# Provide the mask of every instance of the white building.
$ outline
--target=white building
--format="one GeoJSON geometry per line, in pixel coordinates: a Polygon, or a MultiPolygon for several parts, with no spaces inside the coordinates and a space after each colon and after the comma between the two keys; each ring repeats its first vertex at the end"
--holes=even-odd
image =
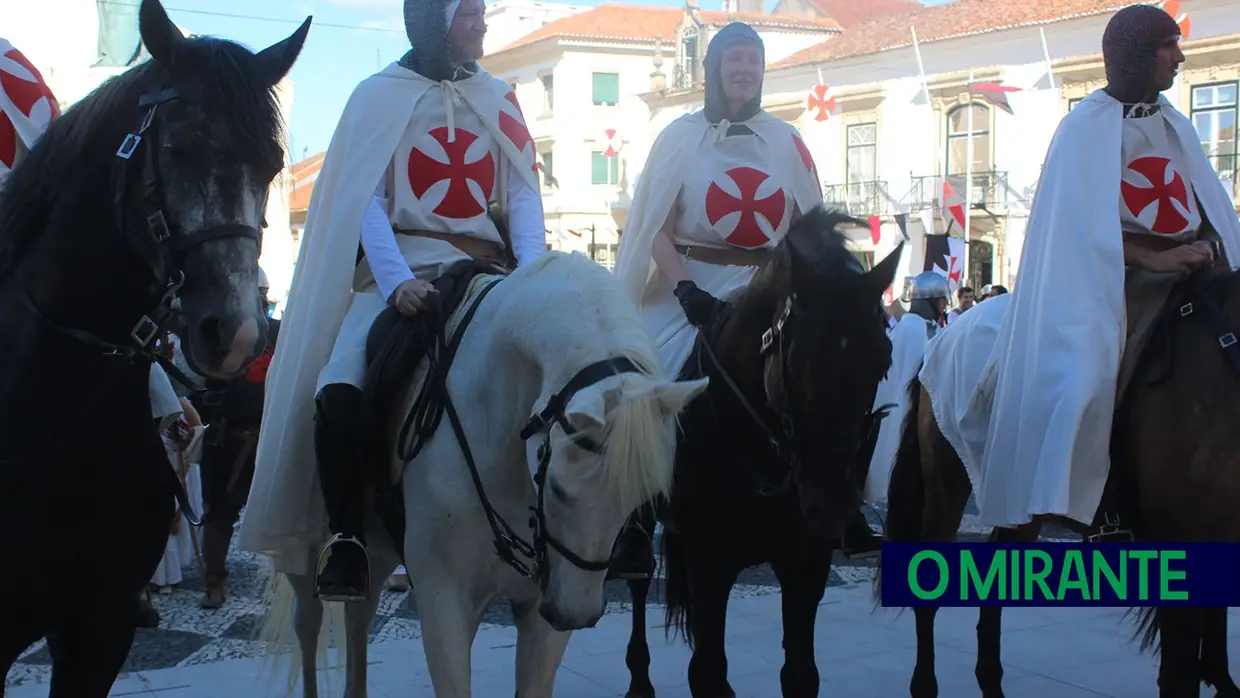
{"type": "MultiPolygon", "coordinates": [[[[842,204],[856,217],[882,216],[883,232],[877,246],[863,232],[857,244],[872,260],[894,249],[900,237],[893,214],[908,213],[910,240],[904,252],[903,270],[910,276],[922,271],[925,251],[919,212],[938,209],[945,174],[960,195],[970,195],[966,282],[1015,284],[1029,205],[1054,128],[1073,103],[1105,83],[1100,51],[1102,31],[1115,10],[1129,3],[1124,0],[958,0],[948,5],[922,8],[847,27],[843,33],[767,66],[763,105],[773,114],[797,125],[814,155],[827,201],[842,204]],[[1021,90],[1006,93],[1011,115],[967,88],[972,83],[998,83],[1021,90]],[[820,83],[830,87],[836,110],[820,122],[806,104],[811,90],[820,83]],[[912,37],[916,30],[931,104],[926,104],[912,37]],[[1055,82],[1047,80],[1047,53],[1055,82]],[[965,186],[966,168],[972,173],[972,187],[965,186]],[[971,139],[973,164],[966,166],[971,139]]],[[[1167,98],[1195,121],[1207,153],[1226,182],[1234,182],[1236,171],[1237,80],[1240,76],[1240,4],[1234,0],[1182,0],[1191,21],[1191,38],[1182,44],[1188,59],[1167,98]]],[[[702,89],[670,84],[641,96],[652,111],[651,134],[684,112],[701,108],[702,89]]],[[[631,172],[641,170],[636,153],[628,162],[631,172]]],[[[682,61],[679,33],[673,62],[682,61]]],[[[944,232],[936,213],[935,232],[944,232]]]]}
{"type": "MultiPolygon", "coordinates": [[[[38,3],[6,2],[0,34],[22,52],[40,72],[64,110],[87,95],[106,79],[124,72],[127,68],[91,67],[97,58],[98,17],[95,0],[42,0],[38,3]]],[[[266,213],[267,227],[264,232],[260,261],[271,283],[270,297],[281,305],[288,292],[296,251],[289,224],[289,200],[292,189],[292,181],[286,156],[286,166],[272,183],[266,213]]],[[[293,101],[293,82],[286,78],[275,88],[284,122],[289,123],[293,101]]],[[[284,38],[277,33],[273,35],[273,41],[284,38]]]]}
{"type": "MultiPolygon", "coordinates": [[[[658,129],[651,129],[651,109],[640,95],[650,90],[655,63],[671,76],[671,84],[693,85],[701,83],[701,63],[710,34],[731,20],[750,22],[766,39],[768,61],[779,60],[841,31],[838,23],[826,18],[701,11],[692,5],[676,8],[605,4],[548,23],[482,59],[485,69],[514,86],[545,172],[543,194],[550,244],[555,248],[585,251],[603,264],[611,265],[620,230],[624,225],[637,174],[658,129]]],[[[757,5],[759,0],[739,0],[757,5]]]]}

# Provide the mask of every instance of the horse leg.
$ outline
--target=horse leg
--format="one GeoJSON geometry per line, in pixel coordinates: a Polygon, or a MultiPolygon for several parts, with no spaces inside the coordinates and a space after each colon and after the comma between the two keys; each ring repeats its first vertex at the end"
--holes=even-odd
{"type": "Polygon", "coordinates": [[[1201,611],[1195,608],[1163,607],[1156,610],[1156,618],[1161,636],[1161,652],[1158,682],[1160,698],[1195,698],[1200,695],[1200,687],[1202,676],[1200,661],[1203,632],[1201,611]]]}
{"type": "Polygon", "coordinates": [[[303,698],[318,698],[317,653],[320,632],[324,614],[323,604],[313,594],[313,576],[289,574],[285,575],[295,594],[293,623],[301,657],[301,664],[303,691],[303,698]]]}
{"type": "Polygon", "coordinates": [[[136,600],[132,592],[119,591],[114,594],[105,594],[106,601],[86,610],[80,615],[69,618],[52,634],[48,636],[48,646],[53,665],[49,694],[49,698],[107,698],[128,656],[136,632],[137,610],[136,600]]]}
{"type": "MultiPolygon", "coordinates": [[[[426,657],[434,694],[438,698],[469,698],[471,694],[471,653],[483,610],[474,607],[468,596],[463,580],[440,575],[431,579],[419,576],[413,578],[412,588],[418,601],[426,657]]],[[[409,570],[416,573],[424,570],[409,570]]]]}
{"type": "Polygon", "coordinates": [[[817,611],[828,581],[832,550],[828,545],[810,544],[798,547],[797,554],[784,556],[771,562],[771,566],[780,584],[785,663],[780,672],[781,687],[784,698],[815,698],[819,695],[820,679],[814,655],[814,635],[817,611]]]}
{"type": "Polygon", "coordinates": [[[1240,689],[1230,676],[1227,645],[1227,608],[1211,608],[1202,610],[1203,622],[1201,650],[1201,668],[1203,681],[1216,690],[1216,698],[1240,698],[1240,689]]]}
{"type": "Polygon", "coordinates": [[[380,601],[382,588],[386,580],[395,569],[395,564],[386,564],[387,560],[376,554],[371,556],[371,568],[369,593],[366,601],[346,602],[345,607],[346,664],[346,683],[345,698],[367,698],[368,643],[370,629],[380,601]]]}
{"type": "Polygon", "coordinates": [[[518,633],[516,652],[516,698],[552,698],[555,678],[572,633],[555,631],[538,612],[536,600],[523,604],[513,604],[512,609],[518,633]]]}
{"type": "Polygon", "coordinates": [[[685,562],[691,566],[688,571],[693,592],[689,600],[688,622],[691,626],[694,647],[687,671],[691,695],[695,698],[735,698],[735,694],[727,679],[727,663],[725,643],[726,615],[730,592],[740,571],[714,567],[690,560],[685,562]]]}
{"type": "MultiPolygon", "coordinates": [[[[983,698],[1004,698],[1002,687],[1003,667],[1001,657],[1001,623],[1002,608],[997,606],[985,606],[980,608],[977,626],[977,662],[975,668],[975,673],[983,698]]],[[[1031,543],[1036,541],[1041,528],[1040,523],[1034,522],[1023,526],[1012,528],[998,528],[992,529],[989,539],[992,543],[1006,544],[1017,543],[1031,543]]]]}
{"type": "Polygon", "coordinates": [[[624,698],[655,698],[655,690],[649,676],[650,656],[646,632],[646,606],[651,580],[648,578],[629,580],[628,584],[633,604],[631,636],[626,651],[626,663],[631,675],[630,686],[624,698]]]}

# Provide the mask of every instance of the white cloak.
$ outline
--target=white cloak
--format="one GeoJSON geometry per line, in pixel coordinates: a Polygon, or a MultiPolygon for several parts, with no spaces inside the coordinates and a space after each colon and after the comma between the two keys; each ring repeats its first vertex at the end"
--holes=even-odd
{"type": "MultiPolygon", "coordinates": [[[[307,550],[324,536],[326,515],[316,476],[313,441],[314,400],[318,376],[330,357],[337,334],[350,305],[363,213],[392,159],[417,103],[439,84],[394,63],[359,84],[346,105],[330,145],[312,197],[304,237],[281,324],[281,336],[269,369],[253,485],[241,523],[238,543],[242,549],[271,556],[277,573],[306,573],[308,566],[307,550]]],[[[533,147],[522,119],[515,130],[510,120],[520,118],[510,87],[481,69],[473,77],[451,83],[450,88],[483,122],[508,160],[537,191],[533,147]]]]}
{"type": "Polygon", "coordinates": [[[32,147],[48,126],[59,114],[59,104],[39,72],[19,50],[6,40],[0,37],[0,182],[8,174],[32,147]]]}
{"type": "MultiPolygon", "coordinates": [[[[1109,445],[1119,366],[1126,336],[1125,269],[1117,203],[1120,199],[1122,106],[1102,90],[1097,90],[1064,117],[1050,145],[1032,207],[1021,257],[1020,278],[985,366],[967,404],[946,404],[952,391],[949,353],[929,349],[921,378],[934,402],[940,428],[953,444],[969,442],[961,454],[970,470],[980,511],[980,523],[991,526],[1020,525],[1041,514],[1062,515],[1087,524],[1093,521],[1109,468],[1109,445]],[[940,417],[959,413],[959,424],[945,423],[940,417]]],[[[1203,155],[1196,129],[1161,96],[1158,101],[1176,132],[1188,161],[1188,177],[1207,217],[1220,236],[1233,269],[1240,260],[1240,229],[1231,198],[1203,155]]],[[[963,315],[942,337],[990,304],[994,298],[963,315]]]]}
{"type": "Polygon", "coordinates": [[[893,346],[892,363],[884,379],[880,382],[875,398],[874,409],[886,404],[895,405],[881,423],[879,435],[870,465],[866,484],[865,501],[872,505],[886,500],[890,475],[899,446],[904,422],[909,409],[908,384],[916,376],[924,355],[925,348],[933,333],[938,330],[937,325],[913,313],[906,313],[889,334],[893,346]]]}

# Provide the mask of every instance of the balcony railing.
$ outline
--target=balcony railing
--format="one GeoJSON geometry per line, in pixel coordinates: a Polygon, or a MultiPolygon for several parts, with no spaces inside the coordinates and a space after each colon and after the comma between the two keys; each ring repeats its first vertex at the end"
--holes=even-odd
{"type": "Polygon", "coordinates": [[[858,217],[877,215],[886,215],[891,212],[891,200],[886,181],[869,181],[841,184],[825,185],[823,189],[824,203],[828,206],[842,209],[851,216],[858,217]]]}
{"type": "Polygon", "coordinates": [[[1211,166],[1218,174],[1220,179],[1231,196],[1235,199],[1237,195],[1237,177],[1240,165],[1236,154],[1216,154],[1206,156],[1207,160],[1211,166]]]}
{"type": "MultiPolygon", "coordinates": [[[[1009,190],[1007,171],[972,172],[972,189],[970,201],[973,208],[990,208],[1004,205],[1014,197],[1009,190]]],[[[912,188],[905,200],[910,210],[921,210],[939,207],[942,195],[944,176],[912,176],[912,188]]],[[[966,174],[954,174],[945,177],[951,184],[956,198],[963,202],[966,196],[965,186],[966,174]]]]}

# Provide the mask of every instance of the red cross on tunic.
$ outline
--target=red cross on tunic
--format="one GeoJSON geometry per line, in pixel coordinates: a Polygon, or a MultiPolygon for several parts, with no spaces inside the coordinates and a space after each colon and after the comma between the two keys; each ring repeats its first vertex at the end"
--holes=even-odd
{"type": "MultiPolygon", "coordinates": [[[[514,92],[509,91],[505,98],[514,108],[519,118],[515,118],[505,111],[501,110],[498,117],[499,129],[511,141],[518,151],[524,154],[528,145],[532,159],[537,160],[533,155],[534,145],[532,137],[524,120],[524,116],[514,92]]],[[[536,161],[533,167],[534,171],[538,171],[538,165],[536,161]]]]}
{"type": "Polygon", "coordinates": [[[761,199],[757,198],[758,189],[770,176],[757,169],[742,166],[729,169],[724,173],[735,185],[740,194],[740,199],[727,192],[716,181],[710,184],[706,195],[705,210],[709,222],[717,228],[722,220],[731,214],[739,213],[739,217],[730,232],[723,236],[729,243],[740,247],[755,248],[767,243],[771,239],[762,228],[757,217],[761,215],[773,231],[779,228],[783,220],[786,201],[783,189],[778,187],[775,192],[761,199]]]}
{"type": "Polygon", "coordinates": [[[493,188],[495,179],[495,163],[493,155],[489,151],[473,162],[466,162],[465,157],[470,146],[478,140],[478,136],[459,127],[455,129],[455,141],[448,142],[448,127],[438,127],[428,133],[441,146],[447,158],[447,163],[438,161],[419,148],[412,149],[408,159],[408,175],[411,189],[420,201],[431,187],[441,181],[448,180],[448,188],[442,199],[433,209],[433,213],[444,218],[457,219],[467,219],[486,212],[485,202],[493,188]],[[468,185],[472,180],[481,191],[483,199],[481,203],[468,185]]]}
{"type": "Polygon", "coordinates": [[[1138,217],[1152,204],[1157,203],[1157,215],[1150,229],[1157,234],[1175,235],[1184,231],[1190,221],[1173,204],[1178,202],[1186,213],[1189,209],[1188,191],[1184,179],[1171,165],[1170,158],[1148,156],[1135,159],[1127,165],[1127,170],[1138,174],[1150,183],[1150,187],[1141,187],[1124,180],[1121,181],[1121,194],[1125,204],[1134,217],[1138,217]]]}

